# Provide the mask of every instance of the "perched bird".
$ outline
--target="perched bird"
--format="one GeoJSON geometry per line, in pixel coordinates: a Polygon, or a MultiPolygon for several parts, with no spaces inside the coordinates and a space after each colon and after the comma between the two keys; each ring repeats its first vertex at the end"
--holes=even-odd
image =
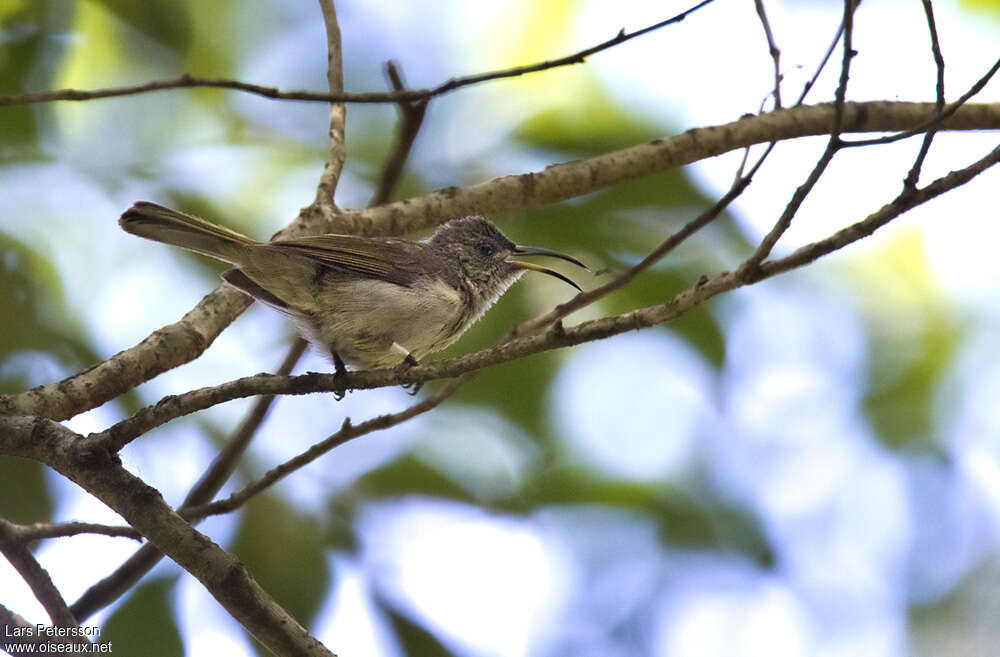
{"type": "Polygon", "coordinates": [[[418,360],[455,342],[526,270],[542,272],[581,289],[566,276],[537,264],[511,259],[515,256],[543,255],[562,259],[586,269],[585,265],[570,256],[549,249],[515,245],[484,217],[472,216],[443,223],[428,240],[414,241],[397,238],[330,234],[260,243],[225,227],[153,203],[137,202],[120,217],[119,224],[125,231],[152,240],[189,249],[235,265],[221,275],[225,282],[255,299],[294,318],[305,338],[332,359],[339,373],[348,365],[357,370],[415,364],[418,360]]]}

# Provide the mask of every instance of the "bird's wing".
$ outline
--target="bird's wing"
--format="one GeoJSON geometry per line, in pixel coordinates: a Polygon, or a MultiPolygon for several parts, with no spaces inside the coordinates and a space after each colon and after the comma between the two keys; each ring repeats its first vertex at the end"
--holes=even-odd
{"type": "Polygon", "coordinates": [[[397,239],[375,239],[349,235],[328,234],[287,240],[279,240],[268,243],[269,247],[301,256],[332,270],[357,276],[382,280],[402,285],[410,285],[419,273],[418,252],[424,245],[397,239]]]}

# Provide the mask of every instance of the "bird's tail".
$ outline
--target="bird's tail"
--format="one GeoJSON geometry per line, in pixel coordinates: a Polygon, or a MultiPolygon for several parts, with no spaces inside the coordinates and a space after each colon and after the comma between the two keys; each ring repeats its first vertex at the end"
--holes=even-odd
{"type": "Polygon", "coordinates": [[[148,239],[188,249],[237,265],[243,262],[248,247],[257,244],[253,240],[237,232],[188,214],[182,213],[150,202],[138,201],[119,218],[119,225],[127,232],[148,239]]]}

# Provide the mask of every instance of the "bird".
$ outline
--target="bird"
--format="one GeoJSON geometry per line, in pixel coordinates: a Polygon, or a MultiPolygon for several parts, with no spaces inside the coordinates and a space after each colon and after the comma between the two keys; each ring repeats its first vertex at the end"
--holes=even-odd
{"type": "Polygon", "coordinates": [[[294,319],[303,337],[332,361],[338,374],[350,369],[372,369],[412,366],[428,355],[450,346],[471,326],[528,270],[555,277],[582,291],[568,276],[534,263],[513,259],[518,256],[550,256],[590,270],[576,258],[551,249],[514,244],[483,216],[470,216],[443,222],[429,238],[417,242],[401,238],[330,234],[259,242],[226,227],[150,202],[138,201],[119,217],[120,227],[130,234],[204,254],[234,266],[220,274],[227,285],[294,319]]]}

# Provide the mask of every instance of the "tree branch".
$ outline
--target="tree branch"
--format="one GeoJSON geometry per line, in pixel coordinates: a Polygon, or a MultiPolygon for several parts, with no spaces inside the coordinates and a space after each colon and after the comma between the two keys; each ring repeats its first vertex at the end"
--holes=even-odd
{"type": "MultiPolygon", "coordinates": [[[[307,394],[319,392],[338,392],[426,382],[430,380],[454,377],[532,354],[605,338],[625,332],[649,327],[674,319],[703,302],[723,292],[747,285],[803,265],[868,235],[904,212],[967,182],[1000,160],[1000,146],[971,165],[939,178],[927,186],[901,195],[866,218],[826,238],[802,247],[787,257],[763,263],[751,273],[738,270],[703,279],[665,303],[638,309],[618,315],[583,322],[570,328],[557,321],[546,331],[512,339],[477,352],[414,366],[405,370],[397,368],[329,374],[312,373],[289,377],[259,374],[165,398],[160,404],[140,410],[131,420],[138,423],[155,425],[226,401],[261,394],[307,394]]],[[[128,442],[113,430],[95,436],[93,442],[111,451],[128,442]]]]}
{"type": "MultiPolygon", "coordinates": [[[[336,188],[346,158],[345,139],[346,106],[344,102],[331,102],[328,134],[329,144],[329,153],[318,186],[314,204],[335,209],[334,197],[336,188]]],[[[333,0],[319,0],[327,37],[328,67],[327,79],[331,95],[342,95],[344,90],[343,68],[341,36],[333,0]]]]}
{"type": "MultiPolygon", "coordinates": [[[[188,493],[177,512],[181,512],[187,507],[200,505],[211,501],[231,475],[239,458],[245,451],[261,425],[276,397],[272,395],[264,395],[258,399],[231,439],[215,458],[201,477],[188,493]]],[[[147,542],[110,574],[89,587],[70,607],[77,618],[84,620],[126,592],[158,563],[164,554],[155,547],[147,542]]],[[[276,374],[289,375],[307,347],[306,340],[296,337],[276,374]]]]}
{"type": "Polygon", "coordinates": [[[781,109],[782,105],[780,88],[782,79],[780,68],[780,51],[774,38],[770,23],[767,17],[765,8],[762,0],[755,0],[755,8],[760,22],[764,31],[770,55],[772,59],[774,72],[774,85],[772,93],[774,100],[774,109],[781,109]]]}
{"type": "MultiPolygon", "coordinates": [[[[336,216],[344,231],[359,234],[401,234],[436,225],[448,219],[469,214],[494,214],[569,198],[755,144],[806,136],[828,134],[835,110],[832,104],[791,108],[749,117],[725,125],[692,129],[680,134],[583,160],[554,165],[539,172],[507,176],[467,188],[447,188],[419,197],[370,209],[345,212],[336,216]]],[[[0,396],[0,414],[40,415],[62,420],[99,405],[169,369],[196,358],[248,304],[244,295],[222,287],[211,293],[178,323],[157,331],[141,343],[75,376],[19,393],[0,396]]],[[[905,130],[925,124],[937,115],[934,103],[869,102],[844,104],[842,120],[843,132],[878,132],[905,130]]],[[[1000,129],[1000,104],[966,104],[960,107],[940,125],[940,130],[975,130],[1000,129]]],[[[303,213],[283,235],[297,235],[321,230],[333,216],[307,214],[303,213]]]]}
{"type": "Polygon", "coordinates": [[[335,103],[395,103],[427,100],[467,86],[583,63],[587,57],[663,27],[683,21],[687,16],[714,1],[705,0],[683,12],[665,20],[630,33],[623,29],[615,36],[601,43],[560,58],[532,64],[451,79],[431,89],[401,90],[390,92],[344,93],[342,86],[327,93],[304,91],[282,91],[276,88],[232,80],[199,78],[185,74],[175,78],[136,85],[87,91],[70,89],[15,95],[0,95],[0,106],[19,105],[58,101],[80,101],[130,95],[177,88],[210,87],[242,91],[274,99],[335,103]]]}
{"type": "Polygon", "coordinates": [[[83,534],[94,534],[112,537],[122,537],[137,540],[142,540],[141,535],[131,527],[119,525],[111,525],[73,521],[72,522],[50,523],[36,523],[29,525],[19,525],[15,527],[17,537],[24,542],[29,542],[37,540],[77,536],[83,534]]]}
{"type": "MultiPolygon", "coordinates": [[[[245,450],[275,399],[275,395],[266,395],[259,398],[249,414],[226,447],[216,458],[196,485],[191,490],[178,510],[184,516],[187,509],[208,503],[230,476],[239,457],[245,450]]],[[[152,545],[146,543],[113,572],[90,587],[70,608],[78,618],[86,618],[124,594],[162,558],[162,553],[152,545]]],[[[397,186],[426,109],[427,101],[401,104],[401,122],[396,134],[396,142],[386,163],[370,204],[374,205],[390,198],[397,186]]],[[[296,338],[277,373],[281,375],[288,375],[308,346],[304,339],[296,338]]],[[[402,88],[402,80],[398,73],[394,76],[389,74],[393,87],[402,88]]],[[[390,63],[390,71],[396,72],[390,63]]]]}
{"type": "Polygon", "coordinates": [[[659,261],[696,232],[716,219],[752,182],[753,177],[762,165],[773,148],[773,141],[747,174],[738,176],[727,193],[711,207],[670,236],[641,261],[607,283],[598,287],[580,293],[568,301],[557,306],[550,312],[527,321],[518,326],[510,334],[511,338],[529,333],[549,325],[590,304],[631,282],[641,273],[659,261]]]}
{"type": "MultiPolygon", "coordinates": [[[[935,62],[936,72],[936,106],[938,115],[942,115],[945,108],[945,89],[944,74],[945,64],[941,50],[931,0],[923,0],[923,6],[928,27],[932,56],[935,62]]],[[[919,180],[921,170],[936,132],[936,127],[931,126],[925,133],[917,157],[903,181],[904,189],[914,189],[919,180]]]]}
{"type": "MultiPolygon", "coordinates": [[[[397,235],[433,227],[451,218],[474,214],[494,215],[508,211],[560,201],[596,191],[618,183],[664,172],[670,169],[752,145],[794,138],[829,134],[835,111],[833,102],[811,106],[801,106],[742,118],[737,121],[712,127],[694,128],[680,134],[585,159],[552,165],[542,171],[501,177],[481,184],[463,188],[449,187],[422,196],[369,209],[343,212],[342,219],[357,228],[356,233],[371,235],[397,235]]],[[[934,103],[876,102],[844,103],[842,121],[842,132],[882,132],[909,129],[931,120],[936,115],[934,103]]],[[[940,125],[943,130],[1000,129],[1000,103],[964,105],[940,125]]]]}
{"type": "Polygon", "coordinates": [[[48,654],[59,654],[54,648],[50,648],[54,642],[47,637],[36,632],[36,628],[35,624],[30,623],[20,615],[10,610],[2,604],[0,604],[0,624],[8,628],[18,628],[24,630],[31,630],[18,637],[18,642],[24,644],[29,643],[37,647],[36,652],[41,652],[46,649],[42,649],[39,647],[45,644],[48,654]]]}
{"type": "MultiPolygon", "coordinates": [[[[380,205],[389,201],[392,192],[398,185],[404,165],[408,158],[417,135],[422,125],[428,104],[427,100],[413,102],[403,101],[398,103],[400,119],[396,131],[395,145],[384,165],[374,194],[368,207],[380,205]]],[[[396,62],[388,61],[385,67],[387,77],[393,90],[400,91],[406,89],[396,62]]]]}
{"type": "Polygon", "coordinates": [[[265,646],[277,655],[316,656],[329,657],[333,654],[315,639],[259,586],[241,563],[195,529],[168,506],[157,491],[124,469],[114,456],[57,423],[47,419],[16,416],[0,416],[0,452],[40,461],[51,467],[79,485],[121,515],[146,538],[199,580],[227,611],[265,646]]]}
{"type": "Polygon", "coordinates": [[[271,469],[262,477],[224,499],[207,504],[185,508],[180,512],[182,516],[190,520],[201,519],[208,516],[231,512],[291,473],[302,468],[336,447],[361,436],[398,425],[416,416],[430,411],[451,396],[466,382],[472,377],[470,373],[451,380],[441,391],[398,413],[382,415],[357,425],[352,425],[349,418],[345,419],[341,429],[297,456],[271,469]]]}
{"type": "Polygon", "coordinates": [[[806,179],[795,191],[771,230],[766,234],[754,251],[740,267],[740,274],[750,276],[769,255],[780,238],[788,229],[794,217],[809,194],[818,182],[835,155],[842,148],[841,133],[843,121],[843,113],[846,96],[850,65],[856,53],[852,48],[853,25],[853,13],[856,6],[855,0],[844,0],[843,33],[843,51],[841,71],[838,87],[835,92],[834,113],[830,135],[826,148],[806,179]]]}
{"type": "MultiPolygon", "coordinates": [[[[37,561],[18,535],[16,525],[0,517],[0,550],[29,586],[36,598],[45,609],[54,626],[68,628],[79,628],[78,624],[60,593],[53,583],[48,573],[37,561]]],[[[75,643],[91,643],[81,635],[69,637],[75,643]]]]}

